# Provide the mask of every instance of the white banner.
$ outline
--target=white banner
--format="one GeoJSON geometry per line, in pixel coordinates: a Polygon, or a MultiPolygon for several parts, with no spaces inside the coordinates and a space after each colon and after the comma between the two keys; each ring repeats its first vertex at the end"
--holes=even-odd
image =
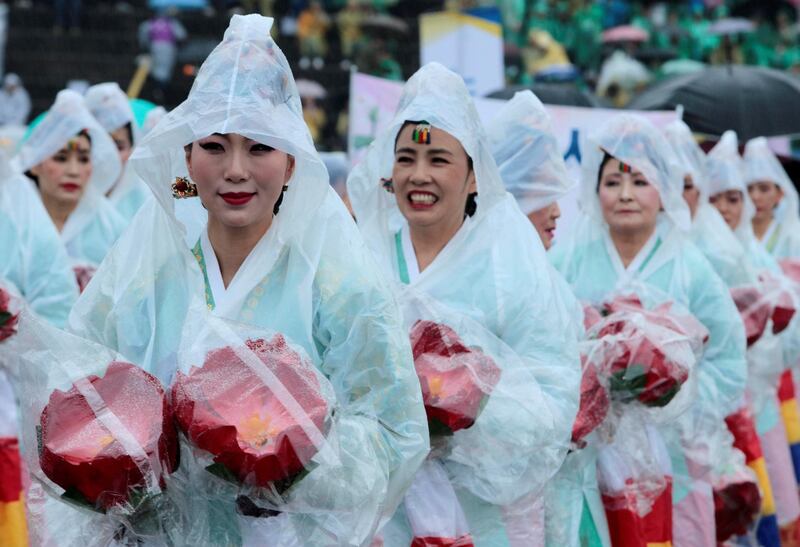
{"type": "MultiPolygon", "coordinates": [[[[391,122],[402,93],[403,83],[356,73],[351,75],[348,145],[348,151],[351,167],[362,159],[368,146],[379,132],[391,122]]],[[[581,149],[586,135],[605,125],[610,119],[624,112],[642,115],[654,123],[657,127],[662,127],[679,117],[675,111],[636,111],[549,105],[545,105],[552,118],[553,130],[562,150],[570,174],[576,182],[580,180],[580,169],[581,149]]],[[[577,183],[573,192],[559,202],[562,213],[558,230],[561,234],[568,230],[578,213],[577,198],[577,183]]],[[[474,98],[475,105],[484,123],[490,121],[505,101],[497,99],[474,98]]]]}

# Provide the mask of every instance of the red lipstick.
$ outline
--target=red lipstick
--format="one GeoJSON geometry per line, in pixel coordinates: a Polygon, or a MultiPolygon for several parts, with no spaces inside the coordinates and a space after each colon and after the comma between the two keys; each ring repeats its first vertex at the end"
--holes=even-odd
{"type": "Polygon", "coordinates": [[[240,206],[244,205],[250,201],[255,195],[255,193],[243,192],[230,192],[218,194],[223,198],[227,203],[234,206],[240,206]]]}

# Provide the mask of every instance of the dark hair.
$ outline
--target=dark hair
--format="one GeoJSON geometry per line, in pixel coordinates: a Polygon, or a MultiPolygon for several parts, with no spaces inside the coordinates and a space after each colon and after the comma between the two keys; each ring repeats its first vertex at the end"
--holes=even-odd
{"type": "MultiPolygon", "coordinates": [[[[471,192],[468,196],[465,206],[465,215],[471,217],[474,215],[477,209],[477,192],[471,192]]],[[[412,125],[416,126],[422,123],[429,123],[425,121],[420,121],[406,120],[398,131],[395,139],[394,146],[396,149],[400,134],[407,126],[412,125]]],[[[469,172],[473,171],[473,159],[465,152],[466,157],[467,155],[468,171],[469,172]]]]}
{"type": "Polygon", "coordinates": [[[127,122],[123,127],[127,130],[128,137],[132,147],[134,144],[134,140],[132,123],[131,122],[127,122]]]}
{"type": "Polygon", "coordinates": [[[82,136],[86,138],[89,142],[90,146],[92,143],[91,135],[90,135],[87,129],[83,129],[74,136],[78,137],[82,136]]]}
{"type": "Polygon", "coordinates": [[[603,171],[607,163],[611,160],[615,158],[606,152],[604,150],[604,155],[602,160],[600,164],[597,176],[596,192],[598,194],[603,171]]]}

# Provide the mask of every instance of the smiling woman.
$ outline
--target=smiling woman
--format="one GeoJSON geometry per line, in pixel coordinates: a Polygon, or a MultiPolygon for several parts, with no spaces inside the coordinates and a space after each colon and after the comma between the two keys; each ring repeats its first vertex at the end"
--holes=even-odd
{"type": "MultiPolygon", "coordinates": [[[[348,179],[348,190],[360,228],[403,306],[405,327],[412,333],[417,320],[430,321],[449,334],[439,351],[450,354],[455,340],[461,340],[472,349],[488,352],[499,371],[499,382],[486,392],[487,402],[471,426],[443,439],[432,427],[433,451],[418,475],[403,505],[383,531],[386,546],[470,544],[510,547],[544,544],[544,516],[539,492],[565,459],[577,402],[579,371],[576,337],[538,236],[503,186],[482,124],[462,78],[435,62],[422,67],[405,85],[398,110],[389,127],[374,141],[363,162],[356,166],[348,179]],[[499,354],[491,351],[497,344],[506,350],[499,354]]],[[[420,360],[420,380],[424,393],[447,393],[453,389],[444,378],[432,378],[420,360]]]]}
{"type": "Polygon", "coordinates": [[[463,223],[471,200],[474,213],[474,202],[477,186],[471,160],[457,139],[442,129],[428,126],[428,138],[423,142],[414,138],[423,123],[407,122],[398,133],[392,174],[393,188],[399,210],[407,220],[420,271],[424,270],[459,229],[463,223]]]}
{"type": "MultiPolygon", "coordinates": [[[[289,64],[270,34],[272,19],[254,15],[233,17],[222,41],[202,64],[188,98],[164,118],[137,146],[129,162],[154,196],[143,206],[70,315],[71,331],[115,349],[168,385],[185,386],[185,379],[208,373],[220,403],[237,408],[227,419],[240,421],[222,428],[240,453],[250,443],[249,456],[279,451],[278,461],[293,453],[304,454],[301,466],[291,465],[291,477],[277,469],[266,470],[255,480],[230,458],[212,466],[202,458],[219,456],[222,442],[192,440],[191,454],[181,461],[185,492],[173,491],[187,509],[175,543],[197,545],[274,545],[333,546],[367,544],[378,523],[395,509],[428,447],[426,422],[408,340],[396,302],[379,274],[350,215],[329,184],[327,172],[303,119],[300,99],[289,64]],[[214,327],[233,323],[246,330],[248,338],[207,340],[214,327]],[[325,392],[325,424],[309,414],[320,398],[308,386],[314,383],[325,392]],[[287,436],[290,451],[275,439],[294,422],[306,433],[287,436]],[[294,381],[285,372],[309,368],[316,383],[294,381]],[[254,362],[276,365],[273,381],[268,370],[248,375],[254,362]],[[238,365],[230,359],[208,360],[206,355],[251,356],[238,365]],[[266,391],[276,395],[281,405],[263,402],[266,391]],[[282,404],[289,412],[278,420],[274,414],[282,404]],[[253,382],[269,384],[269,390],[253,390],[253,382]],[[218,478],[234,475],[236,485],[218,478]],[[197,356],[197,362],[186,362],[186,353],[197,356]]],[[[204,431],[220,420],[202,417],[187,405],[184,424],[191,432],[204,431]]],[[[91,528],[72,524],[62,544],[78,545],[91,528]]],[[[59,517],[47,520],[56,524],[75,520],[59,517]]]]}
{"type": "Polygon", "coordinates": [[[186,162],[189,174],[196,183],[199,197],[208,214],[208,239],[218,259],[223,283],[226,288],[245,259],[272,224],[273,216],[278,213],[283,197],[294,171],[295,160],[293,156],[237,134],[225,134],[216,133],[185,146],[186,162]]]}

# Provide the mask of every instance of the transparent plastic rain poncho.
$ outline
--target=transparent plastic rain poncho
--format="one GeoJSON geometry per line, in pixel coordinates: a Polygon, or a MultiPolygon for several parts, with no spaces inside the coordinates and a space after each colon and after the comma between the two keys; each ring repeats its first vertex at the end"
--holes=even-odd
{"type": "MultiPolygon", "coordinates": [[[[486,127],[495,161],[506,189],[514,196],[520,209],[526,215],[549,206],[569,193],[574,185],[568,173],[551,126],[550,117],[540,100],[530,90],[516,93],[503,107],[486,127]]],[[[585,450],[571,452],[559,472],[548,484],[544,495],[546,508],[546,540],[548,544],[568,546],[578,541],[578,526],[583,506],[583,489],[595,489],[593,448],[584,447],[585,450]]],[[[556,275],[556,283],[566,307],[572,310],[573,318],[572,323],[578,338],[583,338],[583,312],[570,287],[560,275],[556,275]]],[[[598,522],[602,526],[606,520],[600,507],[598,522]]],[[[607,536],[607,532],[600,532],[600,536],[607,536]]]]}
{"type": "Polygon", "coordinates": [[[744,181],[746,185],[761,181],[767,181],[778,185],[783,192],[783,197],[775,211],[775,217],[762,242],[771,254],[779,258],[800,258],[800,206],[797,189],[777,158],[769,148],[767,140],[762,137],[749,140],[745,146],[744,159],[744,181]]]}
{"type": "Polygon", "coordinates": [[[0,152],[0,246],[3,250],[0,260],[0,278],[14,285],[34,312],[56,326],[63,327],[66,323],[68,315],[78,295],[75,279],[65,248],[40,199],[33,183],[26,177],[13,171],[6,156],[0,152]]]}
{"type": "Polygon", "coordinates": [[[665,130],[665,135],[676,155],[684,177],[690,176],[699,193],[698,205],[692,223],[690,233],[691,239],[711,263],[717,273],[729,287],[753,283],[756,276],[747,259],[744,247],[735,237],[715,207],[709,203],[709,184],[707,180],[706,156],[693,137],[690,129],[681,119],[670,123],[665,130]]]}
{"type": "MultiPolygon", "coordinates": [[[[108,82],[90,86],[85,95],[86,104],[93,115],[104,129],[110,133],[130,124],[132,140],[131,145],[135,146],[141,137],[141,131],[137,123],[131,106],[127,96],[115,82],[108,82]]],[[[121,175],[110,190],[108,197],[119,213],[129,222],[150,194],[145,184],[130,167],[123,165],[121,175]]]]}
{"type": "Polygon", "coordinates": [[[655,127],[645,119],[634,115],[622,114],[588,138],[583,161],[580,204],[584,214],[568,240],[559,242],[550,253],[555,264],[573,288],[578,298],[596,304],[627,287],[642,285],[652,287],[689,310],[710,332],[710,338],[696,371],[697,393],[690,408],[671,425],[657,426],[667,443],[674,473],[673,500],[678,503],[688,496],[699,473],[689,472],[687,460],[707,470],[713,464],[713,455],[703,443],[703,430],[721,427],[723,418],[737,407],[743,394],[747,374],[743,328],[727,288],[701,253],[688,239],[690,215],[682,196],[683,178],[669,144],[655,127]],[[659,216],[655,233],[626,269],[622,263],[611,239],[608,226],[603,218],[597,193],[600,165],[606,153],[635,168],[658,190],[663,211],[659,216]]]}
{"type": "MultiPolygon", "coordinates": [[[[505,376],[518,378],[517,384],[506,387],[517,403],[505,405],[482,427],[493,433],[482,440],[466,431],[464,444],[457,435],[450,442],[451,456],[441,459],[453,484],[473,538],[480,545],[531,545],[531,536],[517,534],[514,519],[524,519],[544,484],[555,474],[564,459],[577,406],[580,376],[573,318],[561,300],[538,235],[503,186],[476,111],[462,80],[438,63],[426,64],[407,82],[396,115],[389,127],[373,142],[365,158],[349,175],[348,191],[361,232],[383,268],[384,275],[395,283],[401,300],[406,302],[416,294],[474,321],[485,329],[484,340],[496,337],[518,357],[497,363],[505,376]],[[395,197],[383,190],[380,179],[392,176],[395,137],[406,120],[425,120],[457,138],[472,161],[477,183],[477,209],[429,266],[407,285],[402,285],[397,241],[410,229],[397,206],[395,197]],[[534,416],[517,411],[520,407],[534,410],[534,416]],[[516,369],[519,361],[525,370],[516,369]]],[[[398,513],[392,524],[397,537],[386,531],[387,546],[410,539],[403,514],[398,513]]],[[[403,252],[403,261],[416,261],[412,253],[403,252]]]]}
{"type": "Polygon", "coordinates": [[[569,176],[555,136],[552,131],[550,116],[541,102],[529,89],[515,94],[498,112],[486,128],[493,156],[506,189],[515,197],[523,213],[527,215],[550,205],[566,195],[575,184],[569,176]]]}
{"type": "Polygon", "coordinates": [[[120,167],[117,149],[108,133],[102,128],[88,110],[83,97],[71,90],[63,90],[57,95],[56,100],[41,122],[37,125],[23,144],[14,160],[16,167],[25,172],[55,154],[82,130],[86,130],[91,138],[92,175],[76,208],[70,215],[61,232],[61,237],[73,262],[78,265],[97,266],[124,229],[125,223],[105,196],[119,176],[120,167]]]}
{"type": "MultiPolygon", "coordinates": [[[[206,349],[200,330],[186,327],[198,312],[210,305],[214,315],[280,334],[290,346],[300,348],[332,385],[334,413],[327,435],[312,435],[327,456],[279,497],[260,505],[262,513],[281,512],[268,520],[237,513],[234,497],[208,499],[201,485],[187,494],[194,499],[196,525],[186,532],[186,544],[359,545],[367,543],[383,514],[391,515],[429,447],[424,413],[408,341],[395,300],[380,276],[350,216],[332,189],[302,118],[300,102],[289,64],[269,35],[272,19],[254,15],[233,17],[224,38],[201,67],[188,98],[162,120],[140,144],[131,159],[132,166],[149,185],[156,199],[147,202],[100,268],[70,317],[71,331],[107,346],[160,379],[166,387],[174,384],[177,369],[187,372],[200,361],[183,359],[182,347],[206,349]],[[191,251],[184,240],[188,229],[178,218],[170,188],[176,176],[187,176],[184,146],[214,133],[235,133],[291,154],[297,163],[278,215],[225,290],[216,292],[203,278],[213,275],[213,247],[204,255],[202,241],[191,251]]],[[[188,199],[185,214],[202,210],[198,199],[188,199]]]]}

